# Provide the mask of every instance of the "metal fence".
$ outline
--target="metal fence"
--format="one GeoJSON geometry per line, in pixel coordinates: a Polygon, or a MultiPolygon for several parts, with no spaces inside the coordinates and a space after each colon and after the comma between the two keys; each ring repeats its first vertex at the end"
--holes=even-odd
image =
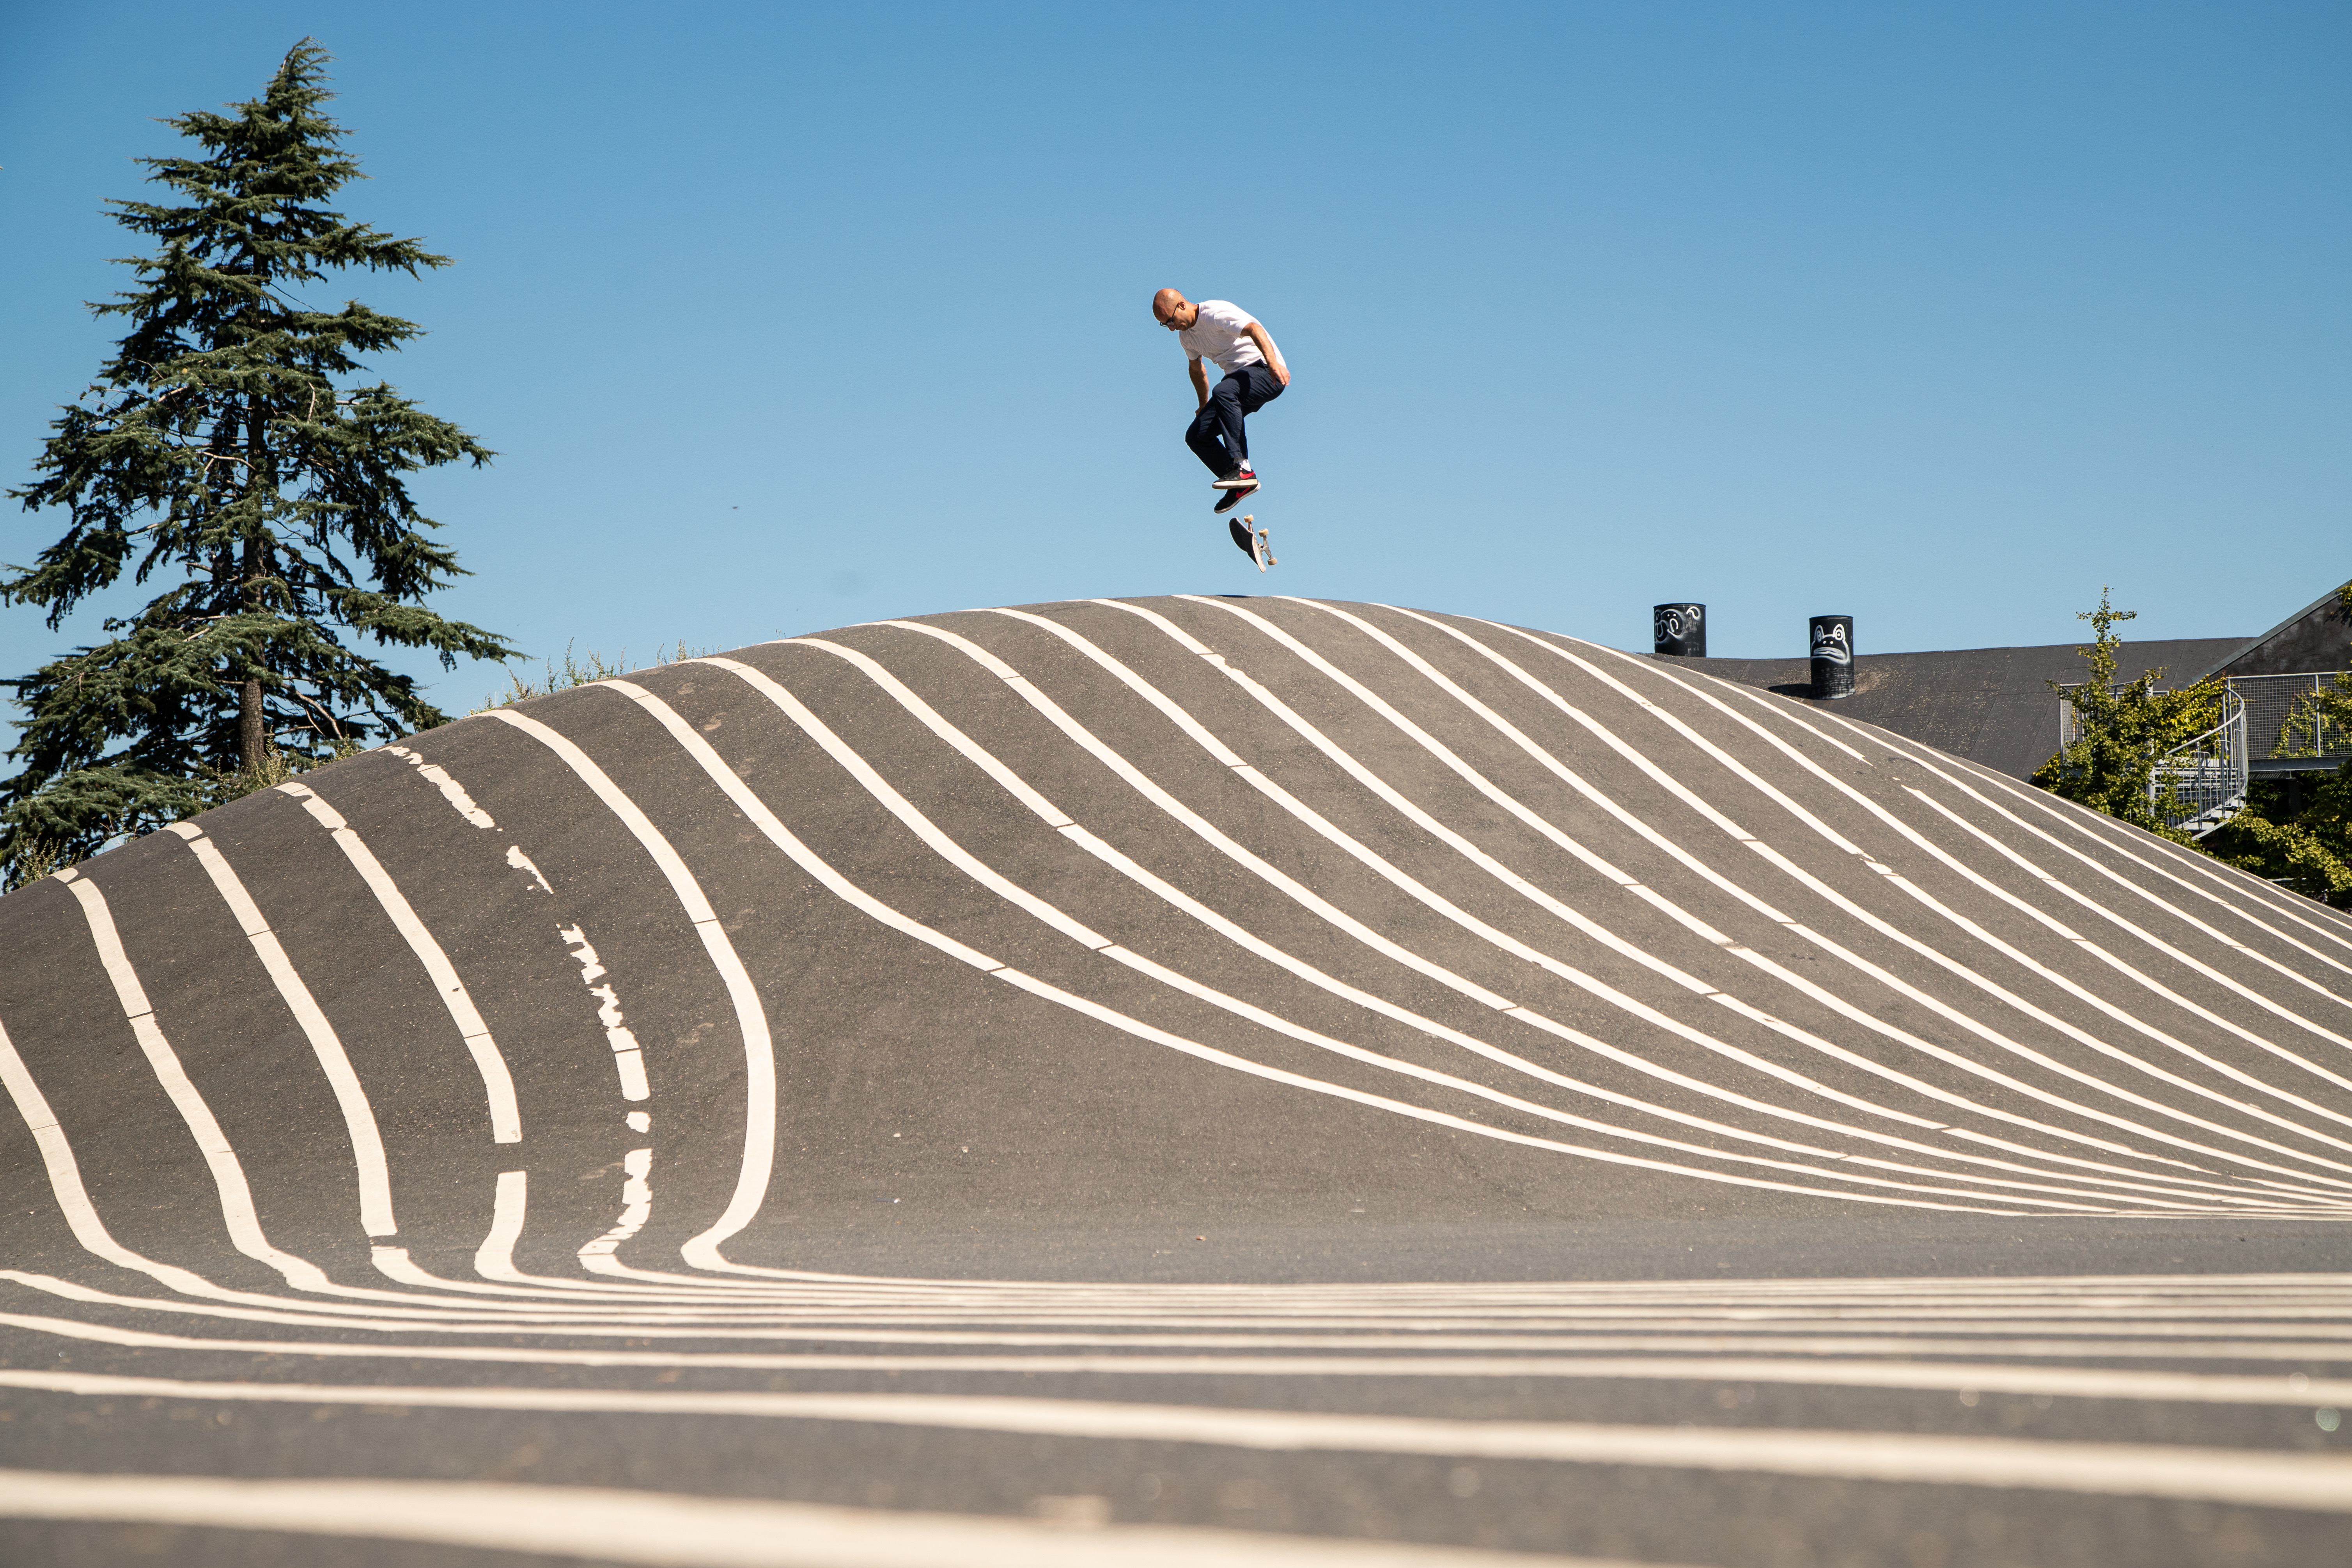
{"type": "Polygon", "coordinates": [[[2226,683],[2246,704],[2248,751],[2252,758],[2341,758],[2352,755],[2352,728],[2326,719],[2318,710],[2319,695],[2339,689],[2337,674],[2232,677],[2226,683]]]}
{"type": "MultiPolygon", "coordinates": [[[[2330,765],[2352,755],[2352,725],[2326,716],[2320,699],[2330,693],[2352,693],[2352,674],[2331,672],[2319,674],[2233,677],[2225,679],[2221,721],[2210,730],[2159,760],[2149,787],[2152,804],[2169,788],[2179,808],[2165,813],[2170,825],[2200,837],[2226,820],[2243,805],[2252,760],[2301,760],[2330,765]]],[[[2074,746],[2083,736],[2078,713],[2061,689],[2059,749],[2074,746]]]]}
{"type": "MultiPolygon", "coordinates": [[[[2161,812],[2168,826],[2201,837],[2221,825],[2245,805],[2250,772],[2249,705],[2231,684],[2221,692],[2220,721],[2205,732],[2158,758],[2148,783],[2150,806],[2163,806],[2168,791],[2171,804],[2161,812]]],[[[2061,690],[2060,746],[2062,751],[2082,739],[2082,728],[2075,707],[2061,690]]]]}
{"type": "Polygon", "coordinates": [[[2221,721],[2203,734],[2167,753],[2158,763],[2150,782],[2150,805],[2162,805],[2168,788],[2172,804],[2162,812],[2168,826],[2200,837],[2221,825],[2245,805],[2249,777],[2249,741],[2248,705],[2233,689],[2223,692],[2221,721]]]}

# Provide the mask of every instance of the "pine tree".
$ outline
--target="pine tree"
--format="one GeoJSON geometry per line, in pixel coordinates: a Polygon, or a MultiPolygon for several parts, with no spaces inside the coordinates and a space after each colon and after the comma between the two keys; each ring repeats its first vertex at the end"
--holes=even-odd
{"type": "Polygon", "coordinates": [[[27,712],[9,756],[25,766],[0,792],[0,852],[16,881],[57,856],[73,859],[359,746],[446,721],[407,678],[353,645],[432,649],[446,669],[460,657],[503,659],[516,653],[502,637],[424,609],[423,599],[465,571],[412,501],[404,476],[427,468],[494,456],[455,425],[425,413],[382,381],[365,382],[362,356],[397,351],[423,329],[356,302],[313,310],[299,290],[347,268],[418,275],[448,260],[321,205],[361,172],[324,107],[326,52],[310,38],[293,47],[260,98],[164,121],[200,145],[204,156],[141,159],[178,205],[112,200],[118,223],[161,244],[153,255],[126,258],[136,286],[90,309],[131,323],[92,386],[54,423],[32,486],[11,491],[29,510],[66,508],[71,527],[28,568],[8,567],[0,600],[45,606],[52,631],[80,603],[122,578],[170,584],[136,614],[105,620],[109,641],[78,648],[13,683],[27,712]]]}

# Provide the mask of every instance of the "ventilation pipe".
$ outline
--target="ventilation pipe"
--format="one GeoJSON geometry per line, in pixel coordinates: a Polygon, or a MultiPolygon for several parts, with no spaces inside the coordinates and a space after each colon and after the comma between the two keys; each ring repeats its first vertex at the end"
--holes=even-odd
{"type": "Polygon", "coordinates": [[[1853,617],[1849,615],[1813,616],[1809,624],[1811,657],[1811,694],[1816,700],[1851,697],[1854,689],[1853,617]]]}
{"type": "Polygon", "coordinates": [[[1706,655],[1705,605],[1685,603],[1654,605],[1654,653],[1702,658],[1706,655]]]}

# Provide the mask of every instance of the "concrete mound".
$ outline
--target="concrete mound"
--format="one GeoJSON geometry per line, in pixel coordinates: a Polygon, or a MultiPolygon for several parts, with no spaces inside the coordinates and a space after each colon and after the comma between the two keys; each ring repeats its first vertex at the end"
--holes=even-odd
{"type": "Polygon", "coordinates": [[[1552,635],[1384,606],[1185,596],[879,622],[667,667],[472,717],[121,848],[0,902],[0,1059],[20,1115],[0,1129],[0,1162],[26,1200],[5,1224],[19,1264],[109,1263],[236,1285],[741,1274],[922,1241],[977,1268],[1008,1237],[1148,1233],[1172,1257],[1220,1225],[1327,1232],[1717,1215],[2338,1215],[2352,1185],[2352,926],[2323,908],[1899,737],[1762,693],[1552,635]]]}
{"type": "Polygon", "coordinates": [[[2325,1446],[2351,1394],[2337,1221],[2352,1203],[2352,927],[2335,912],[1840,713],[1552,635],[1384,606],[1182,596],[887,621],[663,668],[465,720],[127,846],[0,900],[0,1561],[436,1564],[586,1560],[677,1564],[1567,1563],[1991,1562],[2041,1567],[2328,1560],[2352,1478],[2325,1446]]]}

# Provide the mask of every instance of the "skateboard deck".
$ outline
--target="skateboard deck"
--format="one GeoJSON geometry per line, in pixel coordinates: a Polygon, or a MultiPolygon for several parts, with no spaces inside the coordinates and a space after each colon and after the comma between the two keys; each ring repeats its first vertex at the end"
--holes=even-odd
{"type": "Polygon", "coordinates": [[[1253,558],[1261,573],[1278,563],[1271,552],[1269,531],[1263,529],[1253,530],[1254,515],[1245,515],[1239,519],[1229,521],[1229,529],[1236,545],[1253,558]]]}

